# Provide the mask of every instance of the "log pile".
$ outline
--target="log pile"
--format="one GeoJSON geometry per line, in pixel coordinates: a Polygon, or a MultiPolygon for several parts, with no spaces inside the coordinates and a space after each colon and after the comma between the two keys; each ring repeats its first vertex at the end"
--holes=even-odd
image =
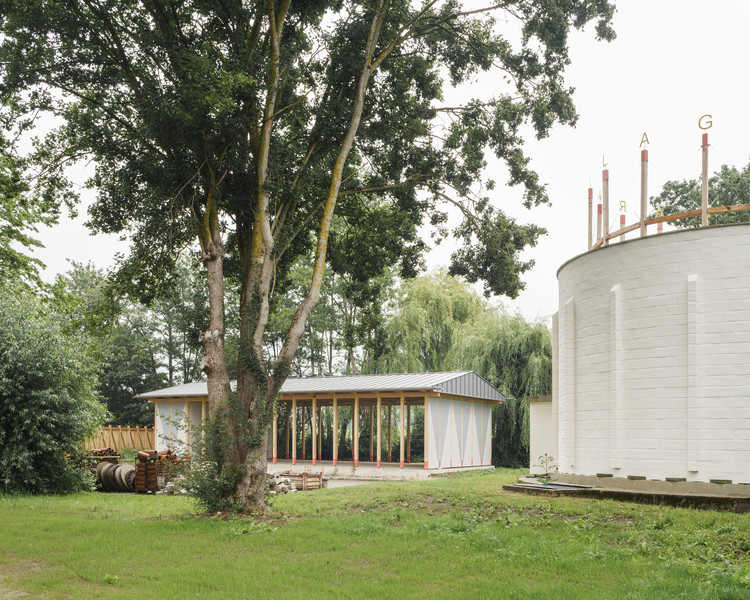
{"type": "Polygon", "coordinates": [[[91,455],[95,457],[120,457],[117,451],[109,447],[104,448],[92,449],[90,452],[91,455]]]}

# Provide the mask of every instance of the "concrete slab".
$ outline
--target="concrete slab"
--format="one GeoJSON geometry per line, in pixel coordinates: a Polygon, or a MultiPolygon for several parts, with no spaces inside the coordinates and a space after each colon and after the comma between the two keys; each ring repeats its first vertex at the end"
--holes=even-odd
{"type": "Polygon", "coordinates": [[[353,462],[340,460],[335,468],[332,461],[319,460],[314,467],[311,460],[298,460],[295,466],[291,460],[278,460],[276,464],[268,463],[268,472],[280,472],[289,471],[297,473],[307,472],[318,473],[323,471],[324,477],[339,480],[364,481],[406,481],[423,480],[436,476],[459,472],[494,469],[492,466],[431,469],[424,469],[423,463],[406,464],[403,469],[396,463],[381,463],[381,467],[377,467],[376,463],[362,462],[355,468],[353,462]]]}

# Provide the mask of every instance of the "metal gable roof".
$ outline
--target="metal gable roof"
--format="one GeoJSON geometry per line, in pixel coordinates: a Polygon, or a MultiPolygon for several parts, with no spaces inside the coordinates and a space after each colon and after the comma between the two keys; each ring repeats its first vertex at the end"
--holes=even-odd
{"type": "MultiPolygon", "coordinates": [[[[342,393],[388,391],[434,391],[475,398],[497,401],[504,401],[506,397],[480,376],[472,371],[454,372],[345,376],[298,378],[288,378],[282,386],[281,393],[297,394],[316,393],[342,393]]],[[[140,394],[138,398],[151,399],[207,396],[207,383],[203,382],[195,382],[140,394]]],[[[232,382],[233,389],[236,384],[232,382]]]]}

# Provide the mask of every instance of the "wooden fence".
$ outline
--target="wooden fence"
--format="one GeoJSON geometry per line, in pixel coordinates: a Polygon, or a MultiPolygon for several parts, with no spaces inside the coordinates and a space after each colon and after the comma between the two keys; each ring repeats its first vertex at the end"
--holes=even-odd
{"type": "Polygon", "coordinates": [[[150,450],[155,449],[155,432],[154,427],[149,427],[113,426],[100,426],[98,433],[90,439],[86,446],[89,450],[108,447],[118,451],[126,448],[130,448],[138,450],[150,450]]]}

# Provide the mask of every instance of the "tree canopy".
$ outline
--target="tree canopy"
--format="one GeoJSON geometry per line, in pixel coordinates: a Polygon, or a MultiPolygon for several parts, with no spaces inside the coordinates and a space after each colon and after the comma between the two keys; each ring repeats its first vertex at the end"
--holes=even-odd
{"type": "MultiPolygon", "coordinates": [[[[709,188],[708,192],[709,206],[723,206],[745,204],[750,204],[750,164],[741,170],[723,164],[719,171],[709,178],[708,184],[709,188]]],[[[657,196],[650,198],[654,213],[659,212],[666,215],[702,208],[701,183],[699,179],[679,181],[667,181],[657,196]]],[[[709,224],[720,224],[750,221],[750,211],[729,213],[720,213],[709,215],[709,224]]],[[[676,228],[701,227],[701,216],[671,222],[676,228]]]]}
{"type": "Polygon", "coordinates": [[[400,263],[405,274],[411,274],[422,247],[416,228],[426,219],[447,235],[445,206],[458,206],[464,218],[457,233],[467,246],[456,254],[456,270],[471,280],[486,280],[488,290],[515,295],[522,286],[517,274],[530,266],[520,261],[520,248],[535,244],[541,229],[514,223],[489,201],[494,182],[483,173],[489,153],[506,163],[509,184],[522,186],[527,207],[548,201],[546,191],[522,150],[524,125],[543,138],[555,123],[574,124],[577,116],[562,74],[569,61],[567,45],[569,31],[596,20],[596,36],[611,40],[614,5],[606,0],[513,1],[466,7],[456,0],[222,0],[73,0],[69,2],[0,0],[0,96],[23,91],[26,110],[50,110],[65,123],[39,147],[38,156],[54,169],[83,156],[95,161],[97,171],[90,184],[99,194],[90,214],[94,230],[131,234],[133,253],[122,265],[121,280],[147,299],[158,294],[178,251],[198,238],[207,275],[210,321],[201,338],[212,414],[235,433],[231,451],[221,457],[239,475],[233,502],[260,503],[265,470],[265,437],[276,394],[289,372],[309,315],[318,301],[329,249],[338,257],[359,256],[351,266],[366,271],[379,261],[400,263]],[[277,355],[269,361],[263,345],[277,282],[297,256],[313,251],[309,289],[294,310],[277,355]],[[237,282],[240,300],[236,398],[232,402],[224,346],[225,276],[237,282]],[[458,104],[444,104],[448,86],[469,84],[486,75],[497,82],[494,91],[458,104]],[[368,230],[372,235],[330,237],[335,215],[355,231],[368,230]],[[503,268],[495,268],[483,246],[490,244],[503,268]]]}

